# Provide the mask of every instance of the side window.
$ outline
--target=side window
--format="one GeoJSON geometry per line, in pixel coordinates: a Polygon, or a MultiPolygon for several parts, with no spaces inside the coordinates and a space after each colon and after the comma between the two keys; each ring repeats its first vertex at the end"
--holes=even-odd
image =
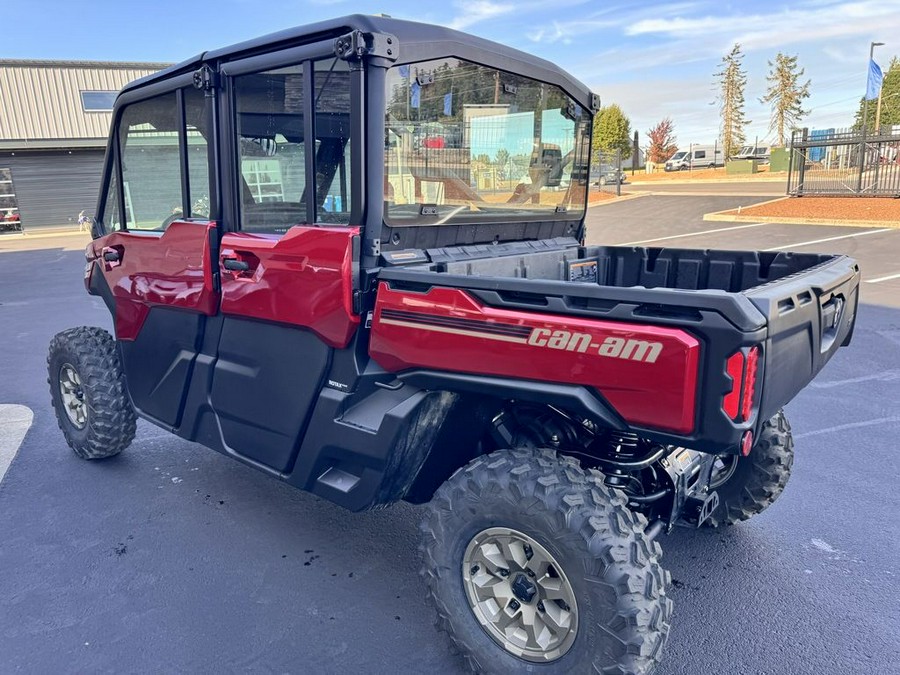
{"type": "Polygon", "coordinates": [[[317,146],[316,153],[317,204],[316,222],[328,224],[349,224],[350,201],[349,197],[351,144],[350,139],[350,77],[349,62],[334,58],[315,62],[315,104],[316,110],[315,125],[317,146]]]}
{"type": "Polygon", "coordinates": [[[704,151],[695,151],[694,156],[695,159],[704,159],[706,156],[706,152],[704,151]]]}
{"type": "Polygon", "coordinates": [[[204,94],[198,88],[183,89],[184,108],[185,106],[186,149],[189,179],[188,181],[189,195],[187,202],[189,207],[188,217],[206,219],[210,217],[210,188],[208,139],[213,128],[210,120],[211,109],[204,94]]]}
{"type": "Polygon", "coordinates": [[[121,115],[118,129],[126,228],[130,230],[163,231],[174,221],[185,217],[208,218],[210,213],[208,146],[210,123],[207,103],[202,93],[192,88],[183,90],[181,102],[175,91],[128,105],[121,115]],[[188,169],[186,180],[182,181],[182,142],[188,169]]]}
{"type": "Polygon", "coordinates": [[[241,228],[245,231],[283,233],[294,224],[306,222],[306,183],[304,133],[304,74],[302,64],[269,71],[235,77],[234,88],[240,181],[241,228]]]}
{"type": "Polygon", "coordinates": [[[283,234],[292,226],[303,223],[346,224],[350,223],[351,147],[350,72],[348,63],[340,59],[330,58],[235,77],[233,81],[240,186],[240,226],[243,231],[283,234]],[[313,136],[307,139],[307,125],[313,128],[313,136]]]}
{"type": "Polygon", "coordinates": [[[122,114],[119,128],[120,150],[127,228],[131,230],[162,230],[173,220],[183,215],[178,129],[180,121],[175,92],[129,105],[122,114]]]}

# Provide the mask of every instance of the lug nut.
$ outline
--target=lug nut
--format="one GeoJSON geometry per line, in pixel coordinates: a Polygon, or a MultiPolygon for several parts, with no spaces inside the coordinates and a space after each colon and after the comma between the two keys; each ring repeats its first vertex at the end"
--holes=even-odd
{"type": "Polygon", "coordinates": [[[518,601],[514,600],[512,600],[509,605],[511,609],[516,610],[520,609],[520,605],[518,601]]]}
{"type": "Polygon", "coordinates": [[[537,603],[537,607],[538,611],[543,612],[545,612],[545,608],[543,603],[544,602],[540,601],[537,603]]]}
{"type": "Polygon", "coordinates": [[[526,573],[528,577],[534,578],[535,577],[535,573],[530,569],[526,569],[526,573]]]}
{"type": "Polygon", "coordinates": [[[499,568],[498,571],[501,577],[508,577],[509,573],[509,570],[504,568],[499,568]]]}
{"type": "Polygon", "coordinates": [[[470,569],[470,574],[474,575],[478,573],[480,569],[481,568],[477,565],[473,565],[470,569]]]}

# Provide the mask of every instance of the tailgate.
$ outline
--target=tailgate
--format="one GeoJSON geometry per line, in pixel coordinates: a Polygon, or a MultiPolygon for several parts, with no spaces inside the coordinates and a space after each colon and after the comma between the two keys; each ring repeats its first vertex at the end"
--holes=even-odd
{"type": "Polygon", "coordinates": [[[857,263],[849,257],[839,256],[817,266],[749,290],[745,294],[767,319],[768,333],[764,348],[764,367],[760,419],[769,419],[813,379],[841,346],[850,342],[856,317],[860,276],[857,263]]]}

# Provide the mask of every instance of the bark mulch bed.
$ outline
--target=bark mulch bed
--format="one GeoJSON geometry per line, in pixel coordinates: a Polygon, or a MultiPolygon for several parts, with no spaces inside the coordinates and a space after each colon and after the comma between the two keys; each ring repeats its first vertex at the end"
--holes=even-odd
{"type": "Polygon", "coordinates": [[[883,222],[900,227],[900,199],[877,197],[791,197],[734,210],[722,212],[722,215],[737,215],[751,217],[782,218],[820,220],[875,221],[883,222]]]}

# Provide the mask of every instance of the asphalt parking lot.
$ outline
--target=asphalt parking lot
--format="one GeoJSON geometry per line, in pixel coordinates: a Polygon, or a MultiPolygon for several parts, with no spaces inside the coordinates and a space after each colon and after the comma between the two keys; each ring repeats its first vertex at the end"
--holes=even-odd
{"type": "MultiPolygon", "coordinates": [[[[44,363],[47,343],[55,332],[80,324],[112,326],[103,302],[83,292],[81,239],[66,237],[46,240],[0,240],[0,402],[31,408],[34,421],[0,485],[0,670],[7,672],[233,672],[388,673],[461,672],[461,663],[434,628],[417,573],[417,508],[405,505],[374,513],[352,514],[272,480],[251,469],[142,422],[135,443],[115,460],[91,463],[78,460],[65,445],[50,410],[44,363]]],[[[900,230],[704,222],[701,214],[764,200],[764,196],[647,196],[591,209],[588,241],[730,248],[780,248],[848,253],[858,258],[867,280],[854,340],[786,410],[797,440],[793,477],[784,495],[767,513],[727,531],[678,531],[663,540],[664,564],[672,571],[675,618],[661,675],[752,673],[900,673],[900,493],[897,489],[900,409],[900,277],[874,281],[900,272],[900,230]]]]}

